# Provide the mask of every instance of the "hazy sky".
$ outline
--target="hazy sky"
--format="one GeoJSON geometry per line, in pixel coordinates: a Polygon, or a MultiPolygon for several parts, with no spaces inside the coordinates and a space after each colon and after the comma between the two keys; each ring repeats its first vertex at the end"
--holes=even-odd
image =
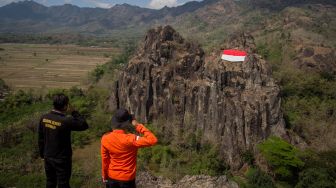
{"type": "MultiPolygon", "coordinates": [[[[35,1],[42,4],[47,6],[56,5],[62,5],[66,3],[76,5],[80,7],[92,7],[109,8],[116,4],[129,3],[127,4],[137,5],[143,7],[158,9],[163,7],[166,6],[170,7],[184,4],[185,3],[193,0],[33,0],[35,1]]],[[[0,0],[0,6],[2,6],[8,4],[12,2],[17,2],[22,0],[0,0]]],[[[198,0],[196,1],[200,1],[202,0],[198,0]]]]}

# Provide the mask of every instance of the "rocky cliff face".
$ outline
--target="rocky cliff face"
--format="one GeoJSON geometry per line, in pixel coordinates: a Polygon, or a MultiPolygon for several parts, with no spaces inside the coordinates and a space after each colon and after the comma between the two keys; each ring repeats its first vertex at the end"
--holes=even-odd
{"type": "Polygon", "coordinates": [[[247,50],[249,54],[245,62],[234,63],[221,60],[219,51],[208,57],[199,46],[184,40],[170,25],[150,30],[147,34],[145,39],[135,55],[121,74],[110,101],[112,109],[123,107],[128,109],[135,114],[138,119],[145,122],[151,122],[160,121],[161,134],[168,137],[176,137],[187,132],[201,132],[203,140],[218,145],[222,155],[232,167],[238,167],[241,163],[239,156],[247,150],[254,151],[256,144],[272,134],[280,136],[285,136],[284,122],[280,108],[279,88],[272,79],[270,68],[266,62],[253,52],[253,38],[243,34],[234,37],[225,45],[235,45],[230,48],[236,47],[247,50]]]}

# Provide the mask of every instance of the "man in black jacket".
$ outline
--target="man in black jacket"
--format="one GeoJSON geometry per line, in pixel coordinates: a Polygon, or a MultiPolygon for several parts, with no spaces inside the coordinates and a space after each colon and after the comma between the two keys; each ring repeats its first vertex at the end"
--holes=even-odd
{"type": "Polygon", "coordinates": [[[88,129],[88,125],[85,119],[76,111],[71,112],[72,116],[66,116],[65,112],[68,110],[69,98],[63,94],[57,94],[53,96],[53,103],[54,109],[50,112],[42,116],[39,124],[38,133],[38,142],[40,154],[40,157],[44,159],[46,176],[47,177],[46,188],[55,188],[57,184],[59,188],[70,188],[69,181],[71,176],[72,162],[71,134],[71,131],[83,131],[88,129]]]}

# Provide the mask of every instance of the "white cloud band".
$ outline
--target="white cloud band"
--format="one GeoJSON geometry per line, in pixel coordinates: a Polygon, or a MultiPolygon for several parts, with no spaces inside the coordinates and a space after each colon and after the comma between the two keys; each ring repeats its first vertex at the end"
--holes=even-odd
{"type": "Polygon", "coordinates": [[[170,7],[177,6],[178,4],[177,0],[151,0],[149,4],[149,8],[158,9],[163,8],[165,6],[170,7]]]}
{"type": "Polygon", "coordinates": [[[94,6],[101,8],[111,8],[113,5],[114,4],[102,2],[101,0],[84,0],[90,3],[94,4],[94,6]]]}

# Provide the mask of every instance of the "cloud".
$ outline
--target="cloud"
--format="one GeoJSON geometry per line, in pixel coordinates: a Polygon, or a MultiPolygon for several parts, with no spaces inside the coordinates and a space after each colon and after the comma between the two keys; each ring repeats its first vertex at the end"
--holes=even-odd
{"type": "Polygon", "coordinates": [[[17,2],[20,0],[0,0],[0,6],[3,6],[9,4],[13,2],[17,2]]]}
{"type": "Polygon", "coordinates": [[[110,8],[114,5],[111,3],[107,3],[103,2],[100,0],[85,0],[89,3],[91,3],[95,6],[101,8],[110,8]]]}
{"type": "MultiPolygon", "coordinates": [[[[0,7],[11,3],[16,2],[25,1],[23,0],[0,0],[0,7]]],[[[46,6],[50,5],[48,4],[48,0],[32,0],[40,4],[42,4],[46,6]]],[[[70,2],[66,2],[69,1],[71,2],[73,0],[65,0],[63,1],[68,3],[70,2]]]]}
{"type": "Polygon", "coordinates": [[[171,7],[175,6],[179,5],[178,4],[177,0],[151,0],[148,6],[149,8],[158,9],[163,8],[165,6],[171,7]]]}
{"type": "Polygon", "coordinates": [[[72,0],[64,0],[64,3],[69,4],[73,3],[72,2],[72,0]]]}

